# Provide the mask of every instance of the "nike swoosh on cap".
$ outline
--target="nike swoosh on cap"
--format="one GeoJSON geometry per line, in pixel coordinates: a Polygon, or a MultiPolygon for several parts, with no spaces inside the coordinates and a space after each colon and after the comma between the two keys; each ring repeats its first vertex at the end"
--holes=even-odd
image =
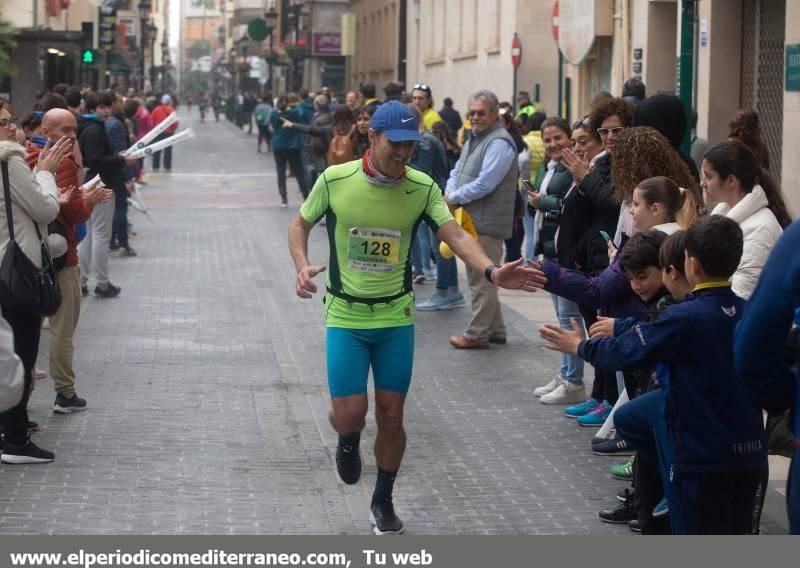
{"type": "Polygon", "coordinates": [[[401,119],[401,123],[405,124],[406,123],[414,119],[414,117],[412,117],[405,119],[401,119]]]}

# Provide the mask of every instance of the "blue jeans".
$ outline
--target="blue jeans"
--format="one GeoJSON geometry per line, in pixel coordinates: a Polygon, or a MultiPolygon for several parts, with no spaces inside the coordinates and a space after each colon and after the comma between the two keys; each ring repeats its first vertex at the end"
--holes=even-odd
{"type": "Polygon", "coordinates": [[[534,216],[530,213],[528,208],[526,206],[523,220],[523,224],[525,236],[525,244],[524,257],[527,261],[533,258],[535,249],[537,233],[534,221],[534,216]]]}
{"type": "Polygon", "coordinates": [[[422,221],[419,226],[414,240],[411,247],[412,265],[417,274],[421,274],[425,271],[431,271],[431,240],[429,226],[422,221]]]}
{"type": "Polygon", "coordinates": [[[615,428],[620,435],[638,451],[638,459],[644,460],[651,468],[657,468],[660,474],[665,495],[669,503],[671,519],[673,518],[673,510],[678,511],[679,507],[673,494],[670,479],[673,457],[673,450],[664,415],[664,393],[659,389],[640,395],[621,406],[615,411],[613,419],[615,428]]]}
{"type": "MultiPolygon", "coordinates": [[[[579,307],[576,303],[553,294],[551,296],[559,323],[562,329],[572,330],[572,326],[570,320],[574,318],[579,325],[583,327],[583,320],[580,312],[579,307]]],[[[579,357],[571,355],[562,354],[562,359],[560,371],[561,377],[572,384],[583,384],[584,361],[579,357]]]]}
{"type": "Polygon", "coordinates": [[[450,288],[458,289],[457,261],[455,256],[449,259],[442,257],[439,251],[440,240],[434,231],[429,228],[430,236],[436,261],[437,275],[436,289],[444,296],[450,288]]]}

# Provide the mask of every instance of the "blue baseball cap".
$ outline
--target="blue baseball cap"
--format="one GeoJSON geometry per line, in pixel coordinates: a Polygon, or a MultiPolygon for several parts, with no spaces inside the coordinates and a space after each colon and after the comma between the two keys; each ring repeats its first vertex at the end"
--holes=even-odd
{"type": "Polygon", "coordinates": [[[384,133],[390,141],[394,142],[417,141],[423,140],[418,131],[418,122],[415,113],[404,104],[398,101],[392,100],[386,102],[379,106],[372,117],[370,125],[373,130],[384,133]]]}

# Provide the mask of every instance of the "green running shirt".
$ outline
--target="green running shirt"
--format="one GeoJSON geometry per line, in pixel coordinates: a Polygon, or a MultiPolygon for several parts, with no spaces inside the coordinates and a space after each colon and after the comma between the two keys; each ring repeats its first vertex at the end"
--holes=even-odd
{"type": "MultiPolygon", "coordinates": [[[[315,223],[326,217],[330,249],[330,256],[326,281],[329,288],[356,298],[374,298],[391,297],[412,289],[411,275],[410,246],[421,221],[425,221],[434,231],[453,219],[438,187],[428,175],[407,167],[406,175],[397,186],[384,187],[371,183],[364,172],[361,159],[327,168],[318,178],[310,195],[300,209],[300,215],[308,222],[315,223]]],[[[329,293],[325,295],[327,327],[371,329],[412,325],[414,317],[414,296],[410,293],[389,303],[370,305],[356,302],[350,303],[329,293]]]]}

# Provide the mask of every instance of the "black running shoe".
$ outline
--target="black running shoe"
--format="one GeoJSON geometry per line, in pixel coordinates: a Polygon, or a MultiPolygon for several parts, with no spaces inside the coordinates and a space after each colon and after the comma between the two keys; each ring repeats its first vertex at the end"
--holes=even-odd
{"type": "Polygon", "coordinates": [[[626,501],[621,503],[616,507],[602,510],[597,514],[602,521],[613,524],[626,524],[638,518],[638,514],[634,505],[633,499],[629,499],[626,501]]]}
{"type": "Polygon", "coordinates": [[[0,461],[6,464],[35,464],[52,462],[55,457],[53,453],[42,449],[35,445],[32,441],[28,440],[27,443],[21,446],[17,446],[6,443],[4,446],[2,455],[0,461]]]}
{"type": "Polygon", "coordinates": [[[641,533],[642,531],[640,521],[637,519],[633,519],[635,520],[632,520],[628,523],[629,527],[632,532],[641,533]]]}
{"type": "Polygon", "coordinates": [[[622,455],[632,455],[634,451],[630,444],[617,433],[613,438],[602,440],[592,441],[592,450],[594,454],[601,455],[615,456],[622,455]]]}
{"type": "Polygon", "coordinates": [[[337,472],[344,483],[351,485],[359,481],[362,469],[362,462],[359,447],[359,445],[345,444],[340,441],[337,447],[335,460],[336,459],[337,472]]]}
{"type": "Polygon", "coordinates": [[[396,515],[391,500],[372,501],[371,507],[370,520],[373,526],[373,531],[375,535],[399,535],[403,533],[404,527],[402,520],[396,515]]]}
{"type": "Polygon", "coordinates": [[[98,285],[94,290],[95,296],[102,298],[113,298],[119,295],[122,289],[114,285],[109,282],[105,288],[100,288],[98,285]]]}
{"type": "Polygon", "coordinates": [[[80,398],[76,393],[70,399],[60,394],[58,394],[55,400],[53,410],[55,413],[66,414],[85,410],[87,404],[85,399],[80,398]]]}

